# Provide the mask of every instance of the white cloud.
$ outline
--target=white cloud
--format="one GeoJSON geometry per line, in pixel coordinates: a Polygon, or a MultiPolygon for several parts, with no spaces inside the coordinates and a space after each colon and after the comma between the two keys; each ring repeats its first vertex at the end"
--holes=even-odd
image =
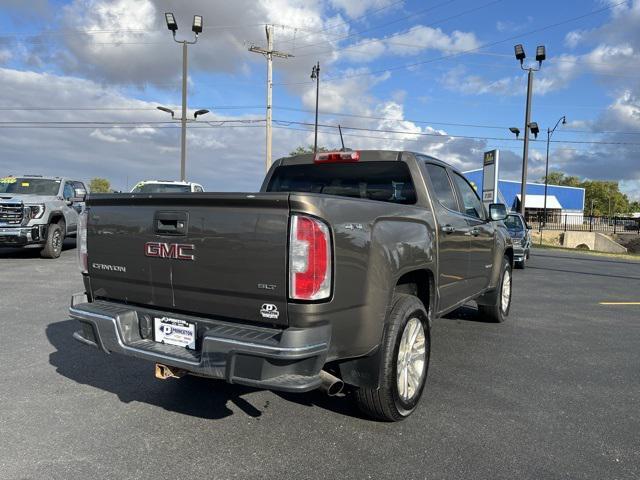
{"type": "MultiPolygon", "coordinates": [[[[101,129],[97,129],[90,133],[91,137],[110,143],[129,143],[129,139],[119,137],[115,135],[106,132],[101,129]]],[[[114,132],[114,133],[118,133],[119,128],[115,128],[110,130],[114,132]]]]}
{"type": "Polygon", "coordinates": [[[343,10],[348,17],[353,18],[359,17],[371,10],[385,9],[385,13],[387,11],[385,7],[398,3],[394,0],[330,0],[331,5],[335,8],[343,10]]]}
{"type": "MultiPolygon", "coordinates": [[[[124,189],[128,178],[129,185],[143,178],[176,178],[179,172],[179,128],[164,124],[159,126],[151,122],[163,122],[168,119],[160,112],[155,111],[155,103],[140,101],[88,80],[31,72],[26,72],[0,68],[0,105],[18,105],[25,108],[47,105],[55,98],[57,107],[82,108],[124,108],[99,112],[79,110],[55,112],[55,121],[90,122],[94,121],[135,122],[150,122],[133,128],[124,127],[84,128],[52,128],[0,129],[0,172],[16,172],[16,164],[24,173],[74,176],[86,180],[96,176],[107,177],[118,188],[124,189]]],[[[191,128],[188,137],[188,162],[187,169],[189,176],[216,190],[257,190],[263,175],[264,149],[264,130],[260,128],[191,128]]],[[[277,133],[274,146],[275,154],[282,155],[301,142],[302,134],[285,131],[277,133]]],[[[52,112],[21,110],[5,114],[5,121],[52,121],[52,112]]],[[[224,120],[229,118],[212,112],[207,116],[207,120],[224,120]]]]}
{"type": "Polygon", "coordinates": [[[405,33],[394,37],[389,47],[391,53],[399,55],[409,55],[416,54],[416,45],[420,47],[419,50],[425,50],[432,49],[447,53],[459,52],[478,48],[480,44],[477,39],[474,33],[468,32],[463,32],[456,30],[449,34],[444,33],[441,29],[419,25],[410,29],[405,33]]]}
{"type": "Polygon", "coordinates": [[[428,27],[423,25],[417,25],[404,32],[394,34],[388,37],[363,39],[350,46],[344,48],[341,54],[341,58],[351,61],[362,62],[371,62],[385,55],[400,56],[409,56],[418,55],[429,50],[435,50],[445,54],[477,49],[481,45],[473,32],[464,32],[456,30],[448,34],[437,28],[428,27]]]}
{"type": "Polygon", "coordinates": [[[0,65],[5,64],[12,58],[12,54],[10,50],[7,48],[0,48],[0,65]]]}
{"type": "Polygon", "coordinates": [[[572,31],[568,33],[567,33],[565,37],[565,44],[570,48],[575,48],[581,41],[583,37],[583,36],[582,32],[578,31],[572,31]]]}
{"type": "MultiPolygon", "coordinates": [[[[29,55],[45,64],[59,66],[66,74],[83,76],[112,84],[154,85],[165,89],[177,84],[180,74],[180,47],[173,42],[164,22],[163,11],[173,11],[179,24],[178,39],[192,39],[190,28],[193,11],[204,16],[204,30],[195,46],[189,50],[191,68],[202,72],[228,73],[244,76],[248,74],[247,63],[257,64],[262,59],[246,50],[253,43],[265,45],[264,23],[275,23],[275,48],[294,52],[302,47],[306,57],[327,49],[327,36],[342,35],[348,31],[348,24],[340,23],[340,16],[329,18],[325,17],[326,1],[310,2],[303,0],[235,0],[231,2],[213,2],[209,0],[194,0],[176,3],[171,0],[73,0],[60,11],[59,29],[70,29],[71,34],[58,36],[45,33],[27,43],[29,55]]],[[[286,75],[308,70],[308,58],[298,56],[278,63],[278,69],[286,75]]],[[[319,56],[323,63],[331,62],[335,55],[331,53],[319,56]]]]}

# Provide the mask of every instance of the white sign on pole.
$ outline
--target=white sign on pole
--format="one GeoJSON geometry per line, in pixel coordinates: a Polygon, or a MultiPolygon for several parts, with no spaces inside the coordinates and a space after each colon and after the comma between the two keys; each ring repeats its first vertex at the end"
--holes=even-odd
{"type": "Polygon", "coordinates": [[[489,203],[498,203],[498,182],[499,160],[499,150],[495,150],[484,152],[483,167],[482,199],[488,209],[489,203]]]}

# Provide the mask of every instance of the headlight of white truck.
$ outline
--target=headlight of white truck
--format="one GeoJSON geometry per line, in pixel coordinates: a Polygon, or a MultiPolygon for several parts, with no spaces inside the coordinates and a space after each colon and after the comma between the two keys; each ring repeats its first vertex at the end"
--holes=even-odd
{"type": "Polygon", "coordinates": [[[31,219],[38,219],[42,218],[45,212],[45,204],[29,204],[25,206],[25,214],[31,219]]]}

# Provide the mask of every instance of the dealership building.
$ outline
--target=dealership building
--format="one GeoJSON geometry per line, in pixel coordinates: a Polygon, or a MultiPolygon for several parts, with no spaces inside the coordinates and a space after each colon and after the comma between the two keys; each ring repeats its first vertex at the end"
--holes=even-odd
{"type": "MultiPolygon", "coordinates": [[[[549,184],[547,191],[547,211],[549,216],[560,217],[582,222],[585,202],[585,192],[584,188],[553,185],[549,184]]],[[[544,211],[544,201],[545,185],[541,183],[533,183],[527,182],[525,208],[527,218],[535,218],[544,211]]],[[[498,180],[498,202],[504,204],[513,211],[520,211],[521,182],[506,180],[498,180]]],[[[462,172],[477,190],[481,191],[483,183],[483,168],[462,172]]]]}

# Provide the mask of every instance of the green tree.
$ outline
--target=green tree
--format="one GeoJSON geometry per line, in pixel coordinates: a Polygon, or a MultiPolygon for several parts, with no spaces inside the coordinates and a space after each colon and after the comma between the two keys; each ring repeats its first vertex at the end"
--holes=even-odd
{"type": "MultiPolygon", "coordinates": [[[[585,215],[590,215],[593,207],[593,214],[598,216],[602,215],[607,216],[626,214],[633,210],[630,205],[628,197],[620,191],[618,182],[613,181],[591,180],[582,180],[576,176],[569,176],[562,172],[557,171],[553,171],[548,174],[549,184],[565,186],[580,187],[585,189],[585,198],[584,211],[585,215]]],[[[544,182],[545,178],[543,176],[540,182],[544,182]]]]}
{"type": "Polygon", "coordinates": [[[640,201],[634,201],[629,203],[629,213],[636,213],[640,212],[640,201]]]}
{"type": "MultiPolygon", "coordinates": [[[[289,155],[292,156],[304,154],[313,153],[314,149],[313,150],[313,145],[308,145],[310,146],[298,146],[295,150],[291,151],[289,155]]],[[[321,152],[326,152],[330,150],[323,146],[318,146],[318,151],[321,152]]]]}
{"type": "MultiPolygon", "coordinates": [[[[576,187],[580,186],[581,182],[580,178],[576,176],[568,176],[562,172],[554,171],[550,171],[548,177],[548,183],[552,185],[571,186],[576,187]]],[[[540,180],[542,184],[546,181],[544,176],[540,180]]]]}
{"type": "Polygon", "coordinates": [[[89,183],[89,188],[90,192],[95,193],[109,193],[112,191],[111,188],[110,181],[104,178],[96,177],[91,179],[89,183]]]}

